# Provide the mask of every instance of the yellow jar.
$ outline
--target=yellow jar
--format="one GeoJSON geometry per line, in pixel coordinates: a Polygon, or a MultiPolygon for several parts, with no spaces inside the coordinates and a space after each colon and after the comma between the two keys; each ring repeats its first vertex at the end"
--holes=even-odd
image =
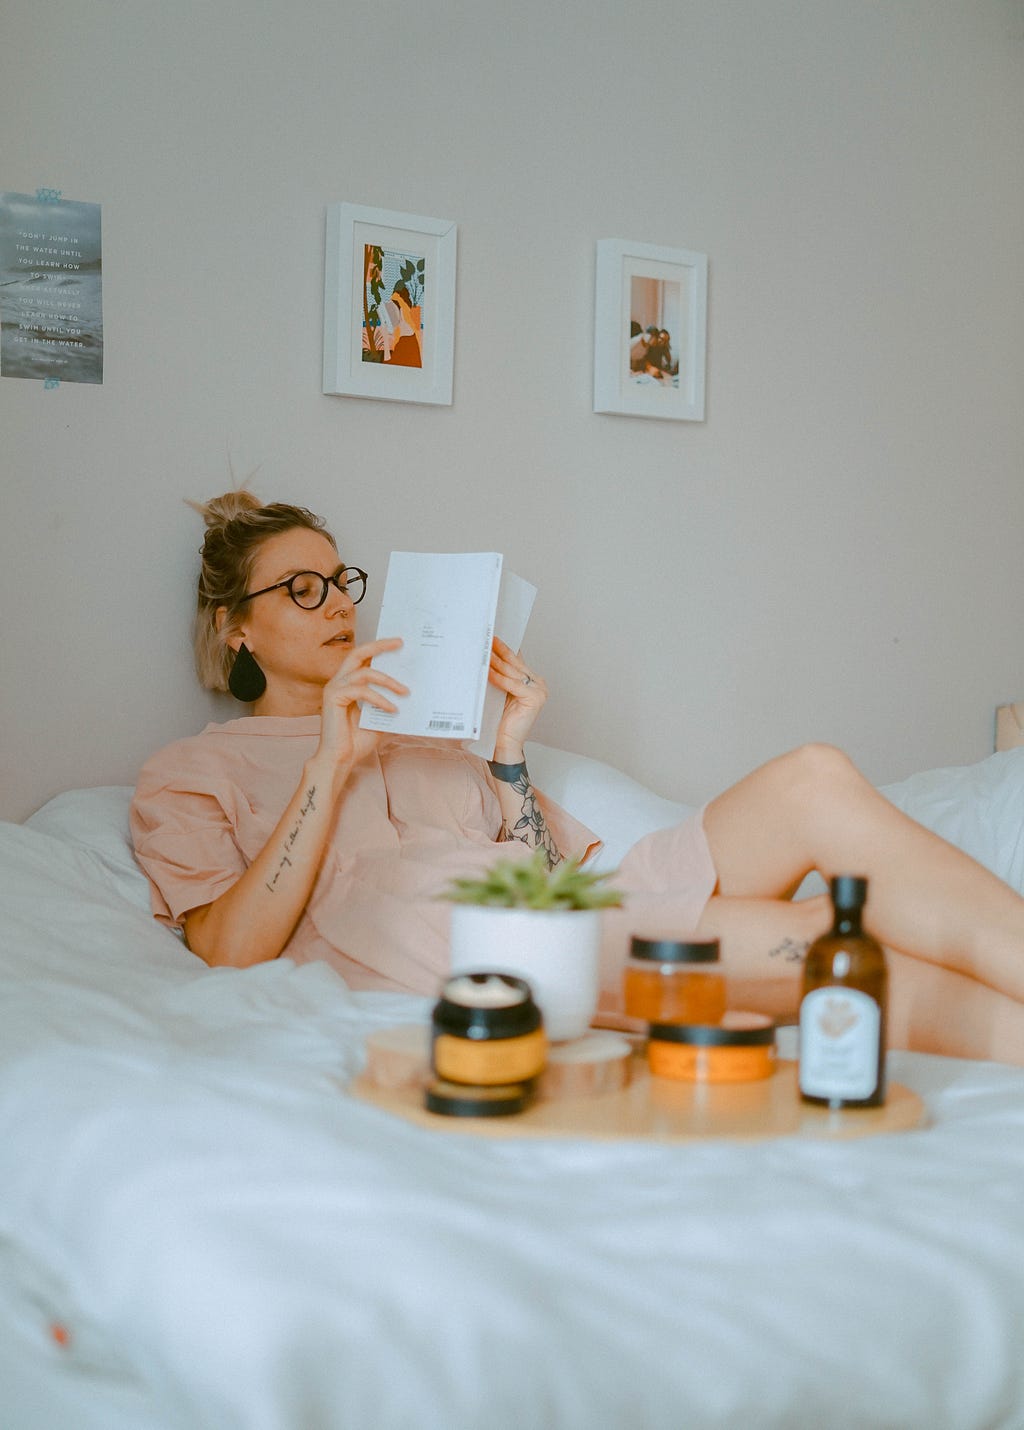
{"type": "Polygon", "coordinates": [[[431,1066],[436,1077],[447,1082],[482,1087],[527,1083],[541,1074],[546,1060],[546,1041],[540,1009],[534,1001],[528,982],[509,975],[483,971],[459,974],[447,980],[432,1015],[431,1066]]]}

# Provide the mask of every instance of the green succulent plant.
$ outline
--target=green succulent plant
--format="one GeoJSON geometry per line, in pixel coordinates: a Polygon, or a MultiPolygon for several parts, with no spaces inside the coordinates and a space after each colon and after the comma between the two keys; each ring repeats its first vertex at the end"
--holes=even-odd
{"type": "Polygon", "coordinates": [[[593,873],[583,869],[577,859],[566,860],[549,870],[543,851],[538,850],[529,861],[499,860],[483,877],[454,879],[442,896],[451,902],[496,907],[552,911],[587,910],[621,906],[621,892],[606,886],[611,873],[593,873]]]}

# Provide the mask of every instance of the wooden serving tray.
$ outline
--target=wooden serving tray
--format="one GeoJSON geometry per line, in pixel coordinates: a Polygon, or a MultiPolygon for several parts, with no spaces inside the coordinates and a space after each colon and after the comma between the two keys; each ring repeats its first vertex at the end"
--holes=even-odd
{"type": "Polygon", "coordinates": [[[743,1084],[698,1085],[649,1075],[645,1054],[636,1050],[631,1056],[630,1081],[617,1090],[579,1096],[541,1096],[527,1111],[512,1116],[488,1118],[452,1117],[426,1111],[423,1089],[430,1073],[422,1060],[400,1085],[380,1086],[365,1072],[349,1086],[355,1096],[413,1124],[443,1132],[505,1138],[537,1138],[634,1139],[679,1142],[719,1139],[751,1142],[789,1136],[823,1139],[847,1139],[913,1130],[927,1122],[921,1097],[899,1083],[889,1083],[886,1104],[880,1108],[834,1111],[801,1101],[798,1090],[796,1062],[779,1060],[771,1078],[743,1084]]]}

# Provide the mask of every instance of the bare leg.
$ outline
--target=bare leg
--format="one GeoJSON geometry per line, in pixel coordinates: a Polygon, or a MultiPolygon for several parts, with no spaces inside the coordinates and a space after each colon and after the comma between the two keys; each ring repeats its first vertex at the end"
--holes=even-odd
{"type": "Polygon", "coordinates": [[[1024,900],[988,870],[896,809],[859,774],[844,754],[826,745],[808,745],[768,763],[714,800],[705,811],[704,826],[719,877],[718,893],[726,897],[785,898],[812,868],[826,876],[847,873],[867,876],[870,887],[865,923],[888,946],[935,965],[954,970],[1024,1004],[1024,900]]]}
{"type": "Polygon", "coordinates": [[[890,986],[888,1046],[958,1057],[989,1059],[1024,1067],[1024,1005],[970,978],[889,949],[890,986]]]}
{"type": "MultiPolygon", "coordinates": [[[[889,1047],[1024,1065],[1024,1005],[970,978],[889,949],[890,984],[888,1041],[889,1047]]],[[[809,942],[830,924],[828,900],[824,897],[792,903],[751,898],[714,897],[700,920],[699,933],[721,939],[729,987],[729,1007],[757,1010],[784,1021],[795,1020],[799,1002],[803,953],[809,942]]]]}
{"type": "Polygon", "coordinates": [[[720,939],[722,959],[728,981],[728,1003],[731,1008],[751,1009],[783,1020],[795,1018],[799,1006],[804,956],[811,941],[830,926],[830,904],[827,896],[791,903],[781,899],[717,896],[708,901],[697,928],[698,936],[720,939]]]}

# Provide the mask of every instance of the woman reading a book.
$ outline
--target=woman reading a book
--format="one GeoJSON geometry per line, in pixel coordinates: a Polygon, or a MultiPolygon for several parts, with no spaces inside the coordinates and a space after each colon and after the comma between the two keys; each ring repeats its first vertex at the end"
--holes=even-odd
{"type": "MultiPolygon", "coordinates": [[[[400,646],[399,639],[356,641],[356,608],[365,588],[365,573],[343,562],[322,521],[301,507],[261,504],[242,490],[208,502],[195,636],[197,669],[207,688],[231,690],[253,713],[175,743],[151,758],[141,772],[130,816],[136,853],[151,882],[155,915],[181,930],[190,949],[211,965],[249,966],[281,956],[331,962],[351,986],[435,994],[447,968],[448,905],[437,897],[452,878],[480,873],[500,857],[586,858],[596,837],[531,786],[523,748],[547,696],[546,684],[519,654],[495,641],[488,679],[506,696],[493,759],[486,763],[449,742],[380,734],[359,728],[363,704],[392,712],[407,691],[396,679],[372,667],[374,656],[400,646]]],[[[856,872],[870,878],[870,927],[893,951],[890,1014],[893,1044],[1024,1063],[1024,900],[985,869],[896,810],[834,748],[810,745],[771,761],[676,827],[647,836],[629,852],[615,877],[627,907],[605,912],[604,982],[615,990],[630,932],[675,930],[720,938],[733,1004],[785,1015],[795,1010],[803,951],[830,921],[826,899],[789,899],[807,871],[856,872]]]]}

